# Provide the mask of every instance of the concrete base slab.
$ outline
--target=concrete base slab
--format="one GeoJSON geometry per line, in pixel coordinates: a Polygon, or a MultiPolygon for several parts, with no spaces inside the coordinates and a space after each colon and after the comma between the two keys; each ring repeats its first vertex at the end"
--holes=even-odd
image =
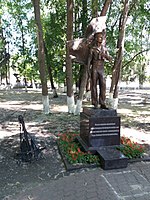
{"type": "Polygon", "coordinates": [[[112,169],[116,169],[123,168],[127,167],[128,163],[128,158],[126,156],[116,149],[116,146],[112,145],[114,146],[108,146],[99,148],[97,151],[98,155],[99,154],[101,162],[101,167],[106,170],[112,169]]]}

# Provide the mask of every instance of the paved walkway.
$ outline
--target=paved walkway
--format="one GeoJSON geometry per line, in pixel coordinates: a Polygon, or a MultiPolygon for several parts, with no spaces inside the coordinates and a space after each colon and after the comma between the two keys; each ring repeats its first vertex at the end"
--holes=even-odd
{"type": "MultiPolygon", "coordinates": [[[[11,94],[5,94],[1,93],[1,102],[0,109],[1,113],[0,118],[0,145],[1,149],[0,154],[0,183],[3,187],[0,190],[0,198],[1,196],[2,190],[6,190],[7,195],[1,200],[119,200],[117,199],[126,200],[150,200],[150,162],[141,162],[129,164],[127,168],[114,170],[102,170],[101,168],[81,170],[66,174],[64,171],[64,167],[57,153],[54,140],[55,132],[59,132],[66,128],[68,130],[69,127],[73,128],[78,126],[78,122],[74,123],[77,117],[72,117],[72,124],[70,116],[60,112],[62,108],[64,112],[64,105],[55,107],[56,101],[62,101],[61,97],[52,102],[54,114],[47,117],[41,115],[41,96],[38,94],[33,98],[32,94],[25,95],[26,99],[23,99],[20,93],[14,93],[13,98],[11,94]],[[27,122],[28,128],[32,132],[37,132],[39,138],[41,136],[43,141],[45,139],[49,148],[46,155],[46,159],[40,163],[36,163],[30,166],[17,166],[12,156],[12,148],[8,148],[8,145],[14,148],[17,143],[17,134],[19,129],[18,122],[18,114],[23,114],[27,122]],[[11,190],[14,186],[17,192],[12,196],[11,190]],[[58,178],[61,172],[66,175],[60,178],[58,178]],[[25,186],[23,190],[21,190],[19,184],[25,186]]],[[[149,133],[147,130],[145,133],[131,130],[126,128],[122,134],[131,134],[127,136],[136,136],[137,141],[141,141],[150,144],[149,133]]],[[[149,114],[145,113],[144,120],[149,119],[149,114]]],[[[128,111],[126,115],[130,115],[128,111]]],[[[149,122],[143,121],[147,124],[149,122]]],[[[147,113],[149,110],[148,106],[147,113]]]]}
{"type": "Polygon", "coordinates": [[[25,190],[15,197],[10,200],[78,200],[120,200],[118,199],[125,200],[150,200],[150,163],[139,162],[139,163],[129,164],[127,168],[116,170],[105,171],[99,168],[85,172],[80,173],[61,178],[57,180],[53,180],[43,184],[40,184],[34,188],[25,190]]]}

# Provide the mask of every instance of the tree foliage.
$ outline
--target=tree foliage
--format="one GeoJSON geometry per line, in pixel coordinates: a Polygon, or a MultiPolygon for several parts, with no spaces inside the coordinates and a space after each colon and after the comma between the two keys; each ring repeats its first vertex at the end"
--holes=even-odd
{"type": "Polygon", "coordinates": [[[65,65],[65,53],[66,29],[66,1],[62,0],[64,1],[57,2],[57,4],[56,5],[56,1],[49,1],[46,5],[46,9],[48,10],[47,14],[44,14],[44,9],[43,12],[43,18],[44,36],[45,44],[48,51],[48,61],[52,69],[52,72],[54,79],[57,83],[61,83],[64,82],[65,76],[63,69],[65,65]]]}
{"type": "MultiPolygon", "coordinates": [[[[10,44],[11,65],[16,67],[20,74],[25,76],[29,79],[34,79],[39,78],[39,75],[37,65],[37,46],[35,26],[33,22],[33,8],[30,0],[1,0],[1,7],[0,12],[2,17],[1,22],[1,29],[5,35],[5,40],[10,44]]],[[[121,76],[122,80],[127,81],[134,80],[135,77],[138,77],[141,83],[145,80],[145,69],[148,63],[148,55],[150,47],[149,40],[150,26],[149,17],[150,19],[149,6],[149,2],[145,0],[129,0],[129,6],[130,8],[126,27],[125,48],[122,65],[121,76]]],[[[65,74],[63,70],[65,63],[66,26],[67,18],[66,1],[64,0],[59,1],[55,0],[41,0],[42,14],[42,20],[44,35],[44,41],[48,51],[48,60],[51,67],[54,80],[59,83],[63,83],[65,79],[65,74]]],[[[92,0],[74,0],[74,26],[73,28],[74,38],[83,37],[88,23],[92,18],[92,12],[95,12],[94,8],[99,12],[101,12],[105,1],[103,0],[96,1],[92,0]],[[95,7],[96,3],[98,6],[95,7]]],[[[121,0],[116,0],[111,3],[108,13],[107,11],[107,37],[106,44],[111,56],[115,57],[117,49],[116,48],[117,44],[119,20],[122,8],[121,0]]],[[[1,57],[4,53],[6,46],[5,42],[0,37],[0,43],[1,57]]],[[[74,76],[74,80],[77,80],[79,69],[79,65],[74,65],[73,68],[74,76]]],[[[106,74],[112,75],[112,66],[108,63],[106,63],[106,74]]]]}

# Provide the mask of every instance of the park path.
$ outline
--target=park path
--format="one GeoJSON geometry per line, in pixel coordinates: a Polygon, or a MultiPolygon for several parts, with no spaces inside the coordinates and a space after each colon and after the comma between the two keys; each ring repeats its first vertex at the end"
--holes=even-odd
{"type": "MultiPolygon", "coordinates": [[[[50,92],[50,102],[52,114],[44,115],[42,112],[41,91],[39,90],[34,91],[30,89],[27,94],[24,90],[8,90],[10,91],[1,90],[0,93],[0,163],[0,199],[10,199],[22,190],[35,188],[42,184],[54,184],[61,179],[63,181],[63,176],[69,176],[66,180],[68,185],[72,178],[68,178],[72,174],[76,176],[78,181],[80,178],[80,173],[87,173],[87,176],[96,176],[97,171],[87,169],[81,170],[71,173],[66,171],[58,152],[56,141],[59,133],[71,130],[78,131],[80,122],[79,116],[75,116],[67,113],[66,98],[66,94],[59,94],[59,98],[52,98],[52,94],[50,92]],[[13,157],[18,150],[19,144],[19,130],[18,115],[22,114],[24,118],[27,130],[35,135],[38,142],[47,146],[47,148],[43,153],[43,158],[37,162],[34,162],[30,164],[26,163],[20,163],[13,157]],[[91,175],[88,174],[91,170],[91,175]]],[[[120,103],[118,111],[122,118],[122,125],[121,134],[127,134],[137,140],[144,143],[149,143],[150,127],[150,109],[149,98],[147,103],[143,105],[144,95],[150,95],[149,91],[122,91],[120,95],[120,103]]],[[[104,173],[102,169],[98,169],[100,176],[104,173]]],[[[132,171],[135,169],[127,169],[132,171]]],[[[61,200],[61,195],[55,197],[60,197],[61,200]]],[[[141,170],[140,166],[139,172],[141,170]]]]}
{"type": "Polygon", "coordinates": [[[0,200],[2,197],[11,195],[17,191],[29,186],[53,179],[56,179],[61,176],[66,172],[58,151],[56,141],[58,133],[60,133],[70,129],[73,130],[79,130],[79,116],[68,116],[65,103],[65,98],[63,94],[58,97],[60,98],[54,99],[50,96],[50,101],[51,107],[53,114],[45,115],[42,112],[41,92],[37,90],[35,91],[30,91],[29,90],[27,94],[24,90],[14,90],[6,91],[2,90],[4,91],[0,91],[0,156],[0,200]],[[44,146],[46,145],[46,149],[43,153],[43,159],[39,160],[38,162],[34,162],[30,164],[24,163],[18,164],[18,160],[14,159],[15,154],[19,151],[19,133],[20,127],[18,121],[18,115],[23,115],[27,131],[33,134],[37,138],[37,142],[44,146]]]}

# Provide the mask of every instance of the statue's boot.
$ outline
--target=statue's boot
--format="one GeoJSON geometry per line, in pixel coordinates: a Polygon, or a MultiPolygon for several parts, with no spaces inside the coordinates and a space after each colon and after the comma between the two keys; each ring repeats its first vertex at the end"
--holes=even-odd
{"type": "Polygon", "coordinates": [[[108,109],[105,104],[101,104],[101,107],[99,108],[104,109],[108,109]]]}

